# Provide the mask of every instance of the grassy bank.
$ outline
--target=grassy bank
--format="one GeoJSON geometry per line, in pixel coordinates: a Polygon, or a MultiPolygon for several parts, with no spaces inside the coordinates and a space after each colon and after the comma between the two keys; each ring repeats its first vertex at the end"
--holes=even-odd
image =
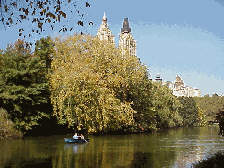
{"type": "Polygon", "coordinates": [[[216,153],[210,157],[205,160],[199,161],[197,163],[193,164],[193,168],[224,168],[224,153],[222,152],[218,152],[216,153]]]}

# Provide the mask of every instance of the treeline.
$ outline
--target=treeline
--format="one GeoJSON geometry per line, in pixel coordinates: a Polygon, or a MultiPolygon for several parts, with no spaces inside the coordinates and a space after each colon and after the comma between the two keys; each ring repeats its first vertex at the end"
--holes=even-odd
{"type": "Polygon", "coordinates": [[[222,110],[224,109],[224,96],[217,96],[215,93],[214,96],[210,97],[209,96],[199,97],[195,97],[193,98],[198,106],[203,110],[209,121],[214,121],[216,118],[217,113],[222,110]]]}
{"type": "Polygon", "coordinates": [[[148,68],[136,57],[128,55],[122,55],[120,50],[111,44],[102,42],[97,37],[76,34],[72,36],[49,38],[51,37],[43,38],[36,42],[35,51],[31,52],[29,44],[22,40],[18,40],[13,44],[9,45],[6,49],[1,51],[0,56],[0,107],[7,111],[17,128],[24,131],[34,128],[34,126],[40,124],[41,120],[48,118],[56,117],[58,124],[66,125],[75,129],[83,128],[87,129],[89,133],[105,132],[122,130],[128,132],[145,132],[178,126],[203,125],[206,123],[206,117],[200,106],[196,106],[194,99],[190,98],[178,98],[172,95],[172,91],[165,86],[152,82],[149,78],[148,68]]]}

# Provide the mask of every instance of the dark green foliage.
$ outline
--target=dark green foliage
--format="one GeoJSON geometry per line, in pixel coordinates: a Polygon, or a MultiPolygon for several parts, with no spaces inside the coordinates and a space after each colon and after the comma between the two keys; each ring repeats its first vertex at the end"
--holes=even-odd
{"type": "Polygon", "coordinates": [[[4,109],[0,108],[0,139],[17,138],[22,138],[23,136],[23,135],[20,131],[15,128],[15,125],[10,118],[9,114],[4,109]]]}
{"type": "Polygon", "coordinates": [[[198,106],[203,110],[206,115],[206,116],[208,119],[208,121],[214,121],[216,116],[216,113],[219,111],[224,109],[224,96],[218,96],[212,97],[206,96],[204,97],[195,97],[193,98],[198,106]]]}
{"type": "Polygon", "coordinates": [[[199,110],[193,98],[185,97],[179,97],[178,99],[183,106],[180,111],[180,115],[182,116],[183,120],[183,125],[189,126],[193,126],[194,123],[198,122],[198,110],[199,110]]]}
{"type": "MultiPolygon", "coordinates": [[[[50,108],[45,106],[50,103],[49,98],[50,93],[48,87],[48,83],[46,77],[47,73],[46,69],[48,69],[43,62],[49,62],[44,59],[46,59],[46,55],[36,52],[35,54],[31,53],[30,45],[21,40],[17,40],[14,44],[8,46],[5,51],[3,51],[1,55],[2,59],[1,61],[0,78],[0,106],[7,110],[10,115],[18,128],[28,130],[34,125],[38,125],[38,120],[44,116],[48,116],[50,108]]],[[[40,49],[45,49],[45,46],[41,46],[40,49]]],[[[41,42],[37,44],[41,45],[41,42]]],[[[46,53],[50,52],[43,52],[46,53]]]]}
{"type": "Polygon", "coordinates": [[[147,131],[154,130],[155,128],[154,114],[152,110],[150,109],[153,107],[152,96],[152,91],[151,93],[152,87],[153,87],[151,82],[148,80],[147,75],[140,81],[138,82],[131,82],[127,97],[128,97],[128,101],[133,102],[132,107],[137,113],[134,114],[135,123],[135,127],[136,128],[132,127],[133,131],[147,131]]]}
{"type": "Polygon", "coordinates": [[[51,42],[51,38],[49,36],[45,38],[41,38],[40,40],[36,42],[35,51],[35,55],[39,57],[41,61],[40,63],[42,68],[46,71],[46,76],[51,67],[52,58],[53,48],[54,44],[51,42]]]}
{"type": "Polygon", "coordinates": [[[172,93],[172,91],[166,86],[162,86],[158,83],[153,83],[153,87],[154,86],[152,90],[153,94],[153,98],[152,100],[153,104],[153,108],[152,109],[154,112],[154,119],[156,123],[156,127],[159,128],[167,128],[176,126],[180,126],[182,123],[182,119],[179,113],[180,108],[181,110],[182,105],[172,93]]]}

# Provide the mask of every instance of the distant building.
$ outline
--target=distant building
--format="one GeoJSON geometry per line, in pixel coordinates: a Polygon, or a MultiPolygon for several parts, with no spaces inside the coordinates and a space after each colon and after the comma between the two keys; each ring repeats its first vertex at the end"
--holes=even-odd
{"type": "Polygon", "coordinates": [[[184,88],[184,86],[185,86],[183,81],[180,76],[177,75],[175,79],[174,85],[174,89],[178,89],[179,90],[184,88]]]}
{"type": "Polygon", "coordinates": [[[161,84],[162,84],[162,79],[160,78],[160,74],[158,72],[157,75],[155,79],[155,81],[161,84]]]}
{"type": "Polygon", "coordinates": [[[169,89],[173,90],[173,83],[169,81],[162,81],[162,86],[166,85],[169,89]]]}
{"type": "Polygon", "coordinates": [[[194,88],[192,97],[201,97],[201,90],[197,89],[195,89],[194,88]]]}
{"type": "Polygon", "coordinates": [[[168,81],[162,81],[162,78],[161,80],[160,76],[158,72],[156,79],[152,82],[157,82],[164,86],[165,85],[170,89],[172,90],[173,95],[177,96],[178,97],[201,97],[201,90],[197,89],[198,88],[193,88],[189,86],[185,86],[185,84],[183,80],[182,80],[180,76],[177,75],[175,79],[174,84],[172,82],[168,81]]]}

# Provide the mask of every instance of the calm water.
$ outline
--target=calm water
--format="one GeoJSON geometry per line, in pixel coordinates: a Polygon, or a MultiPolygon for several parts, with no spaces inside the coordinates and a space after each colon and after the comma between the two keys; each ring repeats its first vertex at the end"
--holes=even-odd
{"type": "Polygon", "coordinates": [[[219,131],[218,125],[190,128],[179,128],[157,133],[136,134],[124,135],[89,136],[91,142],[80,144],[65,144],[63,138],[69,138],[73,136],[59,136],[28,138],[20,140],[7,140],[0,141],[0,167],[38,167],[42,166],[49,167],[102,167],[106,168],[115,167],[147,167],[160,168],[165,167],[178,168],[191,167],[192,163],[198,160],[206,158],[208,155],[218,151],[224,150],[224,138],[217,135],[219,131]]]}

